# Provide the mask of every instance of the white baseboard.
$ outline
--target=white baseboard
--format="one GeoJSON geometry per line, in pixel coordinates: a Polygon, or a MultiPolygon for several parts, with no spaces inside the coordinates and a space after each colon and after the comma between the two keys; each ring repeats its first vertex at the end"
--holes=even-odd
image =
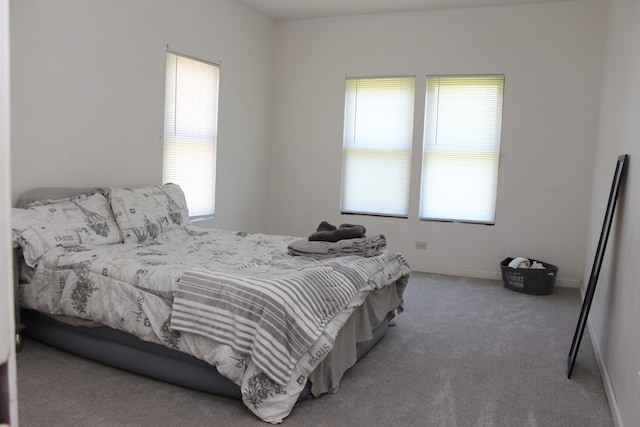
{"type": "MultiPolygon", "coordinates": [[[[587,319],[587,328],[592,345],[603,384],[615,427],[624,427],[620,411],[617,402],[614,389],[605,363],[597,341],[595,339],[596,335],[592,328],[591,320],[587,319]]],[[[582,300],[584,302],[584,294],[582,300]]]]}
{"type": "MultiPolygon", "coordinates": [[[[419,269],[415,269],[414,271],[420,272],[440,274],[454,276],[478,278],[496,280],[502,280],[502,275],[500,271],[489,271],[479,270],[463,269],[455,267],[445,267],[439,266],[434,268],[430,268],[428,271],[419,269]]],[[[575,288],[577,289],[581,287],[581,281],[572,279],[567,279],[559,277],[555,281],[554,286],[569,288],[575,288]]]]}

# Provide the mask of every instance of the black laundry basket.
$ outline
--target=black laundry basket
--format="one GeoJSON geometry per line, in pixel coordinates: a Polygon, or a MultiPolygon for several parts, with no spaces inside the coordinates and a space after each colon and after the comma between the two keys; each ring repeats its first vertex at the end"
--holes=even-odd
{"type": "Polygon", "coordinates": [[[546,295],[552,293],[558,270],[557,266],[533,259],[529,259],[531,263],[538,262],[542,264],[545,268],[544,269],[528,268],[512,268],[508,265],[514,258],[507,258],[501,262],[501,268],[504,287],[517,292],[534,295],[546,295]]]}

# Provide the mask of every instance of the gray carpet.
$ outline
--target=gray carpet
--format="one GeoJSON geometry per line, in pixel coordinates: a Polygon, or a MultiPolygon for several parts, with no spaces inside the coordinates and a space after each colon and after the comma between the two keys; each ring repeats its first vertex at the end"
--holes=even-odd
{"type": "MultiPolygon", "coordinates": [[[[584,337],[571,380],[566,378],[566,360],[580,309],[579,290],[555,287],[553,295],[541,296],[524,295],[505,289],[499,281],[462,278],[414,272],[405,295],[406,309],[379,344],[345,375],[338,393],[300,402],[282,425],[289,426],[426,426],[477,427],[614,426],[588,334],[584,337]]],[[[239,401],[205,394],[141,377],[79,358],[27,339],[18,358],[19,420],[22,427],[45,426],[265,426],[239,401]]]]}

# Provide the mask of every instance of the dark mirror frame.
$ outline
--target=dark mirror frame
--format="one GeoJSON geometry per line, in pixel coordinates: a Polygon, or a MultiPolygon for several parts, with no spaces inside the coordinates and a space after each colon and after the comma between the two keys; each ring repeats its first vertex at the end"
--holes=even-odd
{"type": "Polygon", "coordinates": [[[600,272],[609,235],[619,194],[622,177],[629,156],[625,154],[618,157],[604,220],[587,288],[580,315],[568,357],[567,372],[567,378],[570,379],[573,369],[586,324],[587,319],[595,291],[596,286],[600,272]]]}

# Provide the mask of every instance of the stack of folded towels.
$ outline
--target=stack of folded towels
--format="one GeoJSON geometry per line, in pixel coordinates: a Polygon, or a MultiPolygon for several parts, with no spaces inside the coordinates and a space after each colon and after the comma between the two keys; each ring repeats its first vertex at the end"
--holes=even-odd
{"type": "Polygon", "coordinates": [[[347,224],[341,224],[338,228],[325,221],[322,221],[314,233],[311,234],[308,239],[301,239],[293,242],[288,246],[289,254],[299,256],[306,256],[318,259],[325,259],[340,256],[357,255],[365,257],[370,257],[380,255],[386,247],[386,238],[381,234],[371,237],[365,237],[366,229],[363,225],[347,224]]]}

